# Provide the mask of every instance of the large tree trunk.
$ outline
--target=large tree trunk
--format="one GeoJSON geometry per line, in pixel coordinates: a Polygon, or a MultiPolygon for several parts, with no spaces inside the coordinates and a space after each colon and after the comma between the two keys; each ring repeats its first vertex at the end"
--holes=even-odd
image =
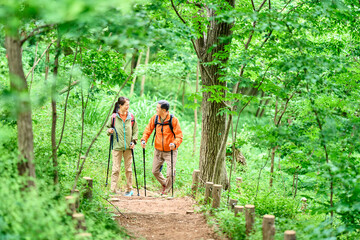
{"type": "MultiPolygon", "coordinates": [[[[33,178],[36,178],[35,170],[35,166],[33,162],[34,157],[33,142],[33,133],[32,124],[31,107],[30,98],[27,84],[23,70],[21,47],[21,42],[18,35],[14,37],[10,36],[6,36],[5,39],[10,77],[11,89],[15,94],[16,98],[17,116],[18,138],[19,159],[18,166],[19,175],[27,175],[33,178]]],[[[28,185],[35,185],[33,180],[29,179],[28,185]]]]}
{"type": "MultiPolygon", "coordinates": [[[[201,178],[205,181],[209,181],[213,180],[214,183],[223,185],[226,190],[228,186],[227,172],[225,166],[225,151],[222,151],[219,161],[216,161],[216,157],[219,151],[225,131],[226,115],[217,115],[220,109],[224,107],[223,103],[212,102],[208,99],[213,95],[208,92],[203,92],[202,109],[202,133],[200,155],[200,164],[201,178]]],[[[225,46],[229,44],[231,40],[230,35],[232,34],[231,30],[232,24],[215,21],[216,12],[212,9],[205,7],[206,14],[211,21],[207,27],[207,36],[204,32],[202,38],[196,39],[195,44],[196,49],[201,62],[206,63],[211,62],[215,59],[214,54],[216,53],[225,52],[225,46]],[[220,38],[229,39],[225,41],[220,39],[220,38]],[[208,49],[213,47],[210,53],[208,49]]],[[[220,64],[206,66],[202,63],[201,67],[201,75],[203,87],[216,85],[225,86],[226,82],[218,80],[221,76],[221,68],[220,64]]],[[[225,1],[234,8],[235,0],[227,0],[225,1]]],[[[224,63],[228,62],[228,56],[218,60],[224,63]]],[[[225,92],[221,93],[225,96],[225,92]]]]}
{"type": "MultiPolygon", "coordinates": [[[[197,120],[198,116],[197,111],[197,107],[195,107],[194,112],[194,126],[193,143],[193,152],[192,156],[194,156],[196,151],[196,142],[197,124],[197,120]]],[[[196,79],[196,85],[195,94],[197,94],[199,89],[199,71],[200,65],[199,60],[197,64],[196,79]]],[[[197,104],[197,100],[195,97],[194,102],[196,104],[197,104]]]]}

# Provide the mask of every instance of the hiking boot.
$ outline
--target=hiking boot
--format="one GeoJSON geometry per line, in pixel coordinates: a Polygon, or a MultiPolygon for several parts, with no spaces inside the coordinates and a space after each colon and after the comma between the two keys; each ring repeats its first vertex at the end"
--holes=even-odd
{"type": "Polygon", "coordinates": [[[166,186],[164,185],[163,184],[162,189],[161,195],[164,195],[165,194],[166,186]]]}
{"type": "Polygon", "coordinates": [[[126,192],[124,196],[129,196],[129,197],[133,195],[133,191],[129,191],[131,192],[126,192]]]}

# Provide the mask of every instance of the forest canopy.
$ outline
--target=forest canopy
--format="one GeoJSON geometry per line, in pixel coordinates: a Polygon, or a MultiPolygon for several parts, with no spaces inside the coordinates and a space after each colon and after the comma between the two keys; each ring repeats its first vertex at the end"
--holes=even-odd
{"type": "MultiPolygon", "coordinates": [[[[360,2],[356,0],[149,0],[133,1],[111,0],[107,1],[83,0],[0,0],[0,239],[72,239],[77,231],[71,218],[66,214],[64,197],[79,189],[82,195],[85,191],[83,177],[90,176],[94,179],[94,196],[92,200],[81,199],[79,208],[87,217],[88,230],[95,239],[117,239],[128,238],[126,231],[111,218],[112,210],[108,208],[109,188],[104,186],[108,162],[109,142],[105,126],[119,96],[127,96],[130,100],[130,111],[135,114],[141,136],[155,110],[157,101],[164,99],[170,101],[170,111],[179,119],[184,136],[184,142],[179,150],[178,177],[174,187],[180,196],[191,195],[191,174],[194,169],[199,169],[202,183],[213,182],[224,186],[222,208],[212,215],[222,231],[231,239],[244,239],[245,224],[226,209],[228,198],[238,199],[240,205],[255,204],[255,216],[276,215],[276,239],[283,239],[283,232],[288,229],[296,230],[299,239],[359,239],[360,213],[359,141],[360,75],[360,2]],[[238,176],[244,179],[240,188],[235,182],[238,176]]],[[[138,168],[151,169],[152,150],[149,145],[146,153],[147,163],[138,162],[138,168]]],[[[148,171],[147,177],[149,189],[155,189],[157,183],[148,171]]],[[[261,239],[261,230],[256,230],[248,239],[261,239]]],[[[139,160],[142,155],[142,149],[138,145],[134,151],[139,160]]],[[[139,179],[144,178],[144,172],[138,172],[139,179]]],[[[255,222],[255,229],[261,228],[261,223],[255,222]]],[[[196,201],[200,203],[204,200],[199,196],[196,201]]],[[[203,207],[203,213],[211,210],[203,207]]]]}

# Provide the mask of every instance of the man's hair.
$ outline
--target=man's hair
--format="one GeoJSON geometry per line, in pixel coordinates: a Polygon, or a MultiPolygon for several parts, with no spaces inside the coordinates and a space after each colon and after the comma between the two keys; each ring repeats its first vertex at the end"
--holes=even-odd
{"type": "Polygon", "coordinates": [[[165,109],[167,112],[169,110],[170,106],[168,101],[164,100],[159,100],[161,101],[157,101],[159,102],[157,103],[161,105],[161,109],[165,109]]]}

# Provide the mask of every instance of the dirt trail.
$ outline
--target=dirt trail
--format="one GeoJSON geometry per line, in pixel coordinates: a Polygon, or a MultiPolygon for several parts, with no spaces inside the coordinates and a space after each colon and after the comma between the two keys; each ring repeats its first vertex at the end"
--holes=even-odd
{"type": "Polygon", "coordinates": [[[113,198],[118,198],[118,201],[111,201],[127,218],[119,215],[116,219],[120,225],[126,228],[134,239],[159,239],[163,240],[167,239],[186,240],[192,239],[196,240],[201,239],[207,240],[212,239],[222,239],[214,233],[213,229],[206,223],[206,219],[202,214],[194,213],[193,205],[195,204],[194,200],[188,197],[174,198],[163,197],[157,194],[147,191],[147,197],[144,197],[144,193],[140,191],[140,196],[127,197],[118,195],[113,198]]]}

